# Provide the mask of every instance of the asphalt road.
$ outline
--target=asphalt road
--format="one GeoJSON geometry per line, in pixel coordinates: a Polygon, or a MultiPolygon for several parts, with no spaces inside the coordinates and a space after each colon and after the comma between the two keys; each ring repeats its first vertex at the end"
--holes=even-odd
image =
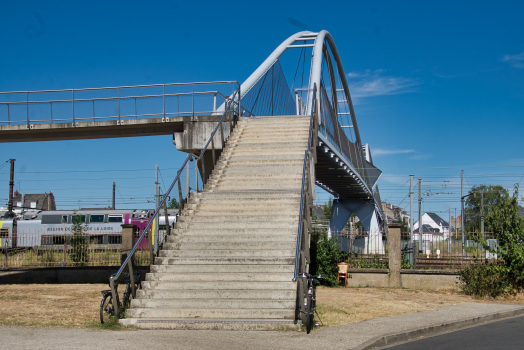
{"type": "Polygon", "coordinates": [[[491,350],[496,349],[501,350],[512,349],[524,349],[524,316],[488,323],[482,325],[440,335],[404,343],[390,347],[383,348],[381,349],[397,350],[432,349],[430,350],[458,349],[465,350],[469,349],[482,350],[491,350]]]}

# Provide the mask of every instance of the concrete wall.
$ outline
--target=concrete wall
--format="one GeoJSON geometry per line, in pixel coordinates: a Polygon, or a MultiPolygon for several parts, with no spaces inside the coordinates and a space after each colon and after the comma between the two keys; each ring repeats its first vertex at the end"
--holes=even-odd
{"type": "MultiPolygon", "coordinates": [[[[67,267],[25,268],[0,269],[0,284],[68,284],[101,283],[108,284],[110,275],[116,272],[120,268],[116,266],[109,266],[105,267],[67,267]]],[[[141,272],[141,280],[145,280],[145,274],[149,272],[149,266],[145,267],[138,267],[137,270],[141,272]]]]}
{"type": "MultiPolygon", "coordinates": [[[[435,289],[456,286],[459,281],[458,274],[454,271],[428,270],[401,270],[401,285],[403,288],[416,289],[435,289]]],[[[348,269],[352,276],[349,280],[349,286],[352,287],[381,287],[379,288],[389,287],[389,269],[348,269]]]]}

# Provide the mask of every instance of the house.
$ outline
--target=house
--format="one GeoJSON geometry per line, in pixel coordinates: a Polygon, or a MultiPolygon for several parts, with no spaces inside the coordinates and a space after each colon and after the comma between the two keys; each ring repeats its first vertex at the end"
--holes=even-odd
{"type": "Polygon", "coordinates": [[[13,197],[13,211],[18,212],[27,210],[31,209],[42,210],[56,210],[55,198],[52,192],[40,194],[22,194],[15,190],[13,197]]]}
{"type": "MultiPolygon", "coordinates": [[[[422,215],[422,241],[432,241],[446,239],[449,237],[449,223],[448,223],[435,213],[427,212],[422,215]]],[[[414,236],[414,240],[419,240],[419,223],[418,221],[413,224],[414,231],[413,232],[414,236]]]]}
{"type": "Polygon", "coordinates": [[[409,228],[410,221],[410,217],[409,214],[400,207],[394,205],[383,201],[380,203],[382,204],[382,208],[388,223],[397,222],[397,221],[399,217],[404,218],[409,228]]]}

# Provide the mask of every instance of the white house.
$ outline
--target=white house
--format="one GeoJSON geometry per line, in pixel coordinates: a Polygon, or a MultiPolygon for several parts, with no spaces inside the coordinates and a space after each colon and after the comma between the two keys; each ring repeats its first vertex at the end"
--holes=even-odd
{"type": "MultiPolygon", "coordinates": [[[[446,239],[450,236],[449,223],[448,223],[436,214],[429,212],[425,212],[422,217],[422,229],[423,241],[432,241],[446,239]]],[[[414,240],[419,240],[419,223],[418,221],[414,223],[413,229],[414,235],[414,240]]]]}

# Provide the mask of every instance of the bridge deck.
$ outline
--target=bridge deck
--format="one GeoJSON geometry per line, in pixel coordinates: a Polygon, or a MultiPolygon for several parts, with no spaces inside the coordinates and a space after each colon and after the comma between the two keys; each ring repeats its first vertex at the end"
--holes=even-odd
{"type": "MultiPolygon", "coordinates": [[[[74,127],[72,123],[54,123],[23,125],[0,125],[0,143],[13,142],[47,141],[68,140],[113,138],[122,137],[144,136],[167,135],[183,131],[183,127],[184,121],[191,120],[191,117],[178,117],[130,119],[100,121],[75,123],[74,127]]],[[[193,121],[212,121],[217,122],[221,116],[211,115],[201,116],[193,116],[193,121]]]]}

